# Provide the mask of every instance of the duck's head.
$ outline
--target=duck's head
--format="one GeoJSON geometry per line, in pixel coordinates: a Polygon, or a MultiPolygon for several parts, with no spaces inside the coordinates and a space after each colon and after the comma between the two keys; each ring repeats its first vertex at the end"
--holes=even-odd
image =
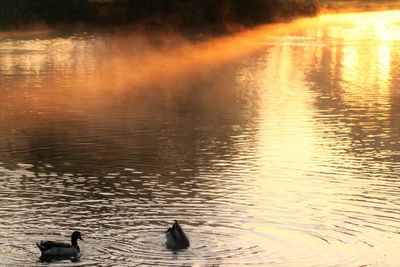
{"type": "Polygon", "coordinates": [[[81,233],[78,231],[74,231],[71,236],[71,240],[75,240],[75,241],[79,239],[82,240],[84,239],[81,237],[81,233]]]}

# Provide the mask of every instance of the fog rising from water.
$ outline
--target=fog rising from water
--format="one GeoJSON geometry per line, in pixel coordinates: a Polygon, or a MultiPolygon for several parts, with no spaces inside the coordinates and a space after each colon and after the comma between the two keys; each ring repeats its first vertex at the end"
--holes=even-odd
{"type": "MultiPolygon", "coordinates": [[[[75,39],[56,38],[49,41],[54,31],[46,30],[28,33],[3,33],[6,39],[3,45],[3,49],[11,49],[16,53],[27,51],[32,51],[32,55],[24,56],[4,57],[2,65],[2,73],[15,72],[15,68],[22,68],[24,73],[29,75],[17,75],[12,82],[21,84],[16,88],[25,89],[31,88],[40,81],[41,86],[35,90],[35,98],[24,98],[16,97],[12,100],[18,105],[28,105],[32,108],[41,108],[51,105],[63,106],[72,104],[76,101],[85,101],[84,94],[104,96],[103,100],[126,91],[133,91],[137,89],[154,85],[163,87],[176,86],[180,83],[185,83],[187,78],[193,79],[204,70],[212,69],[239,58],[262,48],[262,43],[267,42],[271,36],[289,28],[294,28],[305,24],[308,20],[301,20],[296,23],[267,25],[232,35],[210,38],[199,36],[197,42],[177,34],[158,34],[152,35],[135,32],[123,32],[95,37],[95,49],[88,49],[87,44],[80,40],[91,33],[77,34],[75,39]],[[58,99],[52,92],[52,88],[66,87],[68,87],[70,99],[66,102],[64,98],[58,99]],[[51,70],[53,75],[41,75],[46,69],[46,64],[51,61],[57,62],[57,67],[51,70]],[[76,58],[75,54],[81,51],[88,51],[84,58],[76,58]],[[44,51],[51,47],[50,54],[44,51]],[[13,39],[6,40],[12,35],[13,39]]],[[[97,105],[101,103],[91,103],[97,105]]]]}

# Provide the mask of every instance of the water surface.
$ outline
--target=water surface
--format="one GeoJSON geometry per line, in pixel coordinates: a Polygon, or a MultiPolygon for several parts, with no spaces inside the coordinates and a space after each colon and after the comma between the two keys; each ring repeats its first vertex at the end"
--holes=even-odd
{"type": "Polygon", "coordinates": [[[146,37],[133,34],[35,32],[30,34],[3,34],[0,39],[0,263],[12,266],[48,266],[39,262],[39,252],[34,243],[43,239],[68,240],[73,230],[80,229],[86,242],[81,243],[82,255],[79,263],[59,262],[53,265],[95,266],[398,266],[400,243],[400,177],[400,11],[328,16],[303,20],[287,25],[268,26],[235,36],[191,44],[182,38],[166,36],[146,37]],[[192,241],[190,249],[173,252],[165,248],[165,229],[178,218],[192,241]]]}

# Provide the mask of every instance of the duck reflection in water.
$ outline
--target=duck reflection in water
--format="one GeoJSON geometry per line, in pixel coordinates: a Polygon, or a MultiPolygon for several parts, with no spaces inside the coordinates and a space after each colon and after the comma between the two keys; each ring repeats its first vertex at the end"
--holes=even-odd
{"type": "Polygon", "coordinates": [[[188,238],[183,230],[179,224],[177,220],[176,219],[174,223],[166,232],[166,240],[167,238],[166,244],[167,248],[174,249],[184,249],[189,247],[190,243],[188,238]]]}
{"type": "Polygon", "coordinates": [[[79,261],[80,249],[78,245],[78,239],[83,240],[79,231],[74,231],[71,236],[71,244],[58,242],[54,241],[43,241],[36,243],[37,247],[40,249],[41,253],[40,261],[45,262],[50,262],[56,260],[70,260],[74,262],[79,261]]]}

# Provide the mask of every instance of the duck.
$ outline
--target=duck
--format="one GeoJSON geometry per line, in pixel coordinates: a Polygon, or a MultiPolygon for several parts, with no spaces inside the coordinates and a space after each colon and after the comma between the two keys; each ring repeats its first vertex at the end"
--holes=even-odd
{"type": "Polygon", "coordinates": [[[190,246],[190,242],[188,238],[180,225],[177,220],[174,220],[174,224],[166,231],[166,237],[167,241],[166,242],[166,246],[171,249],[185,249],[189,247],[190,246]]]}
{"type": "Polygon", "coordinates": [[[80,231],[74,231],[71,236],[71,244],[53,241],[41,241],[35,244],[40,249],[41,253],[41,258],[45,259],[48,258],[77,258],[80,253],[80,249],[78,245],[78,239],[83,240],[80,231]]]}

